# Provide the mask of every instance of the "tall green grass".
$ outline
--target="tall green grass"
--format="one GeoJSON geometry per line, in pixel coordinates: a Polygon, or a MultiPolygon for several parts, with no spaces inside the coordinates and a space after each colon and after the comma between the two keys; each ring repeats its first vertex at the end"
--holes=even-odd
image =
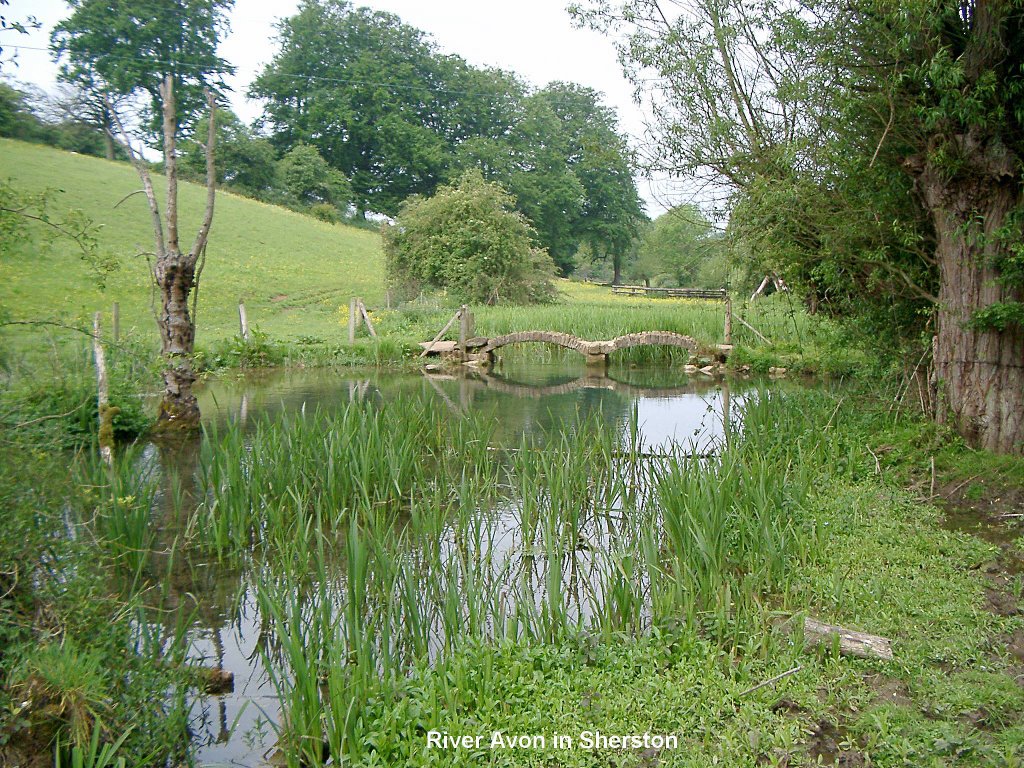
{"type": "MultiPolygon", "coordinates": [[[[785,595],[793,567],[817,558],[820,535],[806,510],[817,471],[837,449],[830,432],[817,428],[832,401],[803,394],[798,408],[779,395],[763,393],[746,400],[740,429],[730,430],[712,459],[691,457],[679,446],[665,459],[644,458],[636,425],[619,435],[586,418],[573,430],[541,433],[511,446],[495,444],[488,414],[459,418],[434,406],[409,402],[353,403],[340,411],[263,420],[247,431],[234,424],[202,439],[195,508],[182,546],[212,551],[225,560],[250,563],[267,635],[261,658],[280,698],[279,741],[292,765],[322,765],[330,755],[358,758],[379,750],[373,716],[382,702],[398,702],[410,671],[429,660],[440,672],[467,642],[517,641],[561,644],[588,634],[612,641],[621,633],[683,627],[750,654],[768,654],[771,642],[761,622],[769,595],[785,595]]],[[[103,523],[112,542],[135,541],[131,516],[103,523]]],[[[440,722],[444,701],[419,717],[425,725],[440,722]]]]}

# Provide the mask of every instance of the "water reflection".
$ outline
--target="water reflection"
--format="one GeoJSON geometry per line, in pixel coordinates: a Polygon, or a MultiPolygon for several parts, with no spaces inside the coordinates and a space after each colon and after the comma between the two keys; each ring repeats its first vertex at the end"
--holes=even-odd
{"type": "MultiPolygon", "coordinates": [[[[709,452],[730,433],[727,426],[750,388],[746,382],[684,377],[680,372],[662,369],[612,369],[607,376],[594,375],[581,369],[551,365],[507,365],[498,373],[468,372],[464,374],[312,371],[272,371],[209,381],[199,392],[201,408],[211,426],[222,427],[231,420],[248,429],[257,419],[341,408],[352,402],[364,402],[369,407],[398,398],[420,398],[442,402],[455,418],[475,410],[495,418],[495,446],[511,447],[537,433],[572,430],[584,420],[598,418],[613,432],[625,436],[635,412],[643,448],[653,452],[674,441],[694,453],[709,452]]],[[[197,507],[198,446],[154,447],[148,460],[158,465],[161,481],[157,551],[168,553],[165,560],[155,559],[151,566],[164,585],[164,607],[193,612],[191,637],[193,654],[209,665],[226,668],[235,674],[235,691],[197,701],[192,725],[200,765],[258,765],[275,740],[267,719],[276,718],[277,705],[258,656],[268,649],[269,635],[253,594],[251,568],[232,566],[192,553],[171,555],[175,538],[186,523],[187,511],[197,507]]],[[[497,509],[486,524],[493,533],[488,551],[459,552],[456,540],[445,541],[454,559],[476,558],[476,572],[484,562],[493,568],[508,569],[513,558],[523,580],[519,586],[542,600],[549,565],[531,550],[537,532],[524,531],[520,509],[497,509]]],[[[591,581],[592,555],[621,528],[610,500],[604,514],[593,516],[587,538],[590,549],[570,552],[563,584],[567,601],[582,610],[595,586],[591,581]]]]}
{"type": "Polygon", "coordinates": [[[749,383],[708,377],[686,378],[681,372],[661,369],[614,369],[605,377],[561,366],[520,364],[493,375],[484,372],[403,374],[371,372],[362,375],[320,370],[263,372],[208,382],[200,392],[200,405],[208,420],[222,426],[232,420],[246,426],[254,416],[341,408],[351,401],[381,402],[402,397],[436,398],[455,414],[478,410],[493,412],[500,426],[499,439],[512,443],[543,430],[567,429],[597,413],[611,429],[622,431],[636,408],[645,445],[653,447],[673,441],[702,449],[724,437],[723,425],[743,402],[749,383]]]}

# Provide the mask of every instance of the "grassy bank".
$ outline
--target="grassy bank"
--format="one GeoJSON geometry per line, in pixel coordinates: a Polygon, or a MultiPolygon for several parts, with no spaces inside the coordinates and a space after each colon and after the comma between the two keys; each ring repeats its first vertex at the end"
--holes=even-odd
{"type": "Polygon", "coordinates": [[[0,428],[0,506],[3,510],[4,531],[0,538],[0,764],[36,768],[58,764],[96,768],[163,763],[186,758],[188,752],[185,692],[192,679],[184,664],[186,648],[177,634],[164,631],[131,583],[123,590],[112,589],[111,570],[120,561],[100,532],[89,525],[101,509],[119,503],[99,489],[75,481],[70,470],[78,461],[47,438],[42,423],[31,439],[0,428]],[[88,518],[69,517],[69,505],[90,511],[88,518]]]}
{"type": "MultiPolygon", "coordinates": [[[[237,334],[239,299],[244,300],[257,325],[276,338],[290,340],[337,331],[337,310],[353,294],[375,305],[383,302],[383,266],[378,233],[347,226],[334,226],[291,211],[227,193],[220,193],[203,272],[198,307],[198,343],[208,344],[237,334]]],[[[103,291],[67,241],[46,248],[38,242],[20,252],[5,254],[0,302],[16,319],[59,319],[70,324],[89,324],[94,311],[108,312],[114,300],[120,303],[123,329],[136,329],[143,339],[156,340],[155,325],[150,307],[151,289],[146,256],[154,247],[149,215],[137,176],[129,165],[0,138],[0,177],[12,179],[19,189],[34,193],[54,188],[53,211],[78,209],[101,227],[98,237],[102,250],[118,259],[121,267],[110,276],[103,291]]],[[[182,183],[179,194],[183,247],[199,225],[205,192],[194,184],[182,183]]],[[[160,195],[163,179],[153,178],[160,195]]]]}

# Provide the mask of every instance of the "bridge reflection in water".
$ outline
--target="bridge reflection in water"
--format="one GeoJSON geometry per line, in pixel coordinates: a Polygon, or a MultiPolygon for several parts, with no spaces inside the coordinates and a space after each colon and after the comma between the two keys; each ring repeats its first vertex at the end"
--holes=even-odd
{"type": "Polygon", "coordinates": [[[732,402],[734,397],[728,378],[713,378],[702,375],[672,385],[656,386],[633,383],[616,378],[606,372],[587,367],[585,375],[555,383],[521,382],[484,370],[476,370],[450,374],[424,371],[423,376],[441,400],[456,413],[466,413],[476,406],[476,396],[482,393],[494,393],[506,397],[539,401],[591,390],[615,393],[625,402],[652,401],[668,401],[673,403],[669,422],[655,426],[654,443],[664,443],[658,437],[675,439],[678,431],[672,428],[667,432],[656,427],[676,426],[671,422],[683,416],[679,410],[701,416],[712,414],[712,425],[701,418],[699,430],[688,430],[691,443],[697,442],[704,443],[729,435],[732,418],[732,402]],[[694,409],[678,408],[679,399],[709,396],[704,414],[696,414],[694,409]],[[458,393],[455,399],[441,384],[457,387],[458,393]]]}

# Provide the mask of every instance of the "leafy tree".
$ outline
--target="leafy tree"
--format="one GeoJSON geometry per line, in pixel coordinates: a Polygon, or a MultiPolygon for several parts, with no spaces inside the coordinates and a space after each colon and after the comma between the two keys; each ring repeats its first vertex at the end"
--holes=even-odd
{"type": "Polygon", "coordinates": [[[934,232],[935,246],[930,256],[938,277],[933,364],[939,391],[938,420],[951,424],[975,446],[997,451],[1024,453],[1024,136],[1024,11],[1019,2],[978,0],[957,3],[941,0],[920,3],[913,14],[898,13],[876,0],[862,0],[851,5],[830,2],[824,7],[833,22],[850,26],[850,40],[832,48],[844,68],[843,95],[865,118],[856,125],[867,145],[896,147],[899,154],[885,165],[907,172],[934,232]]]}
{"type": "Polygon", "coordinates": [[[386,230],[384,241],[389,283],[407,293],[414,293],[427,288],[446,290],[461,301],[484,303],[528,303],[548,300],[553,294],[554,265],[549,255],[534,245],[534,234],[524,217],[514,210],[514,200],[498,185],[486,181],[478,171],[469,171],[454,185],[441,187],[433,198],[412,198],[403,205],[395,225],[386,230]]]}
{"type": "Polygon", "coordinates": [[[563,274],[574,269],[574,255],[582,241],[603,258],[612,257],[616,280],[639,225],[645,218],[632,175],[632,156],[618,131],[614,112],[602,104],[598,92],[571,84],[551,83],[546,89],[524,96],[520,110],[507,112],[510,124],[495,135],[472,138],[457,147],[454,168],[480,168],[488,178],[503,184],[516,197],[517,207],[535,226],[539,244],[547,249],[563,274]]]}
{"type": "Polygon", "coordinates": [[[518,208],[536,228],[538,244],[547,250],[563,273],[571,272],[573,255],[579,241],[575,226],[583,212],[586,192],[569,163],[569,140],[561,131],[561,123],[557,114],[544,100],[531,97],[525,101],[523,118],[513,130],[506,143],[512,164],[505,179],[500,174],[493,177],[500,183],[504,183],[516,199],[518,208]]]}
{"type": "Polygon", "coordinates": [[[660,216],[643,232],[638,250],[637,261],[643,276],[657,283],[680,287],[721,287],[721,284],[713,286],[698,285],[703,263],[710,259],[716,249],[712,226],[697,206],[690,203],[673,208],[660,216]]]}
{"type": "Polygon", "coordinates": [[[195,429],[201,416],[193,388],[196,377],[192,364],[195,337],[194,294],[201,272],[214,215],[216,175],[214,152],[216,98],[212,87],[221,85],[220,76],[232,70],[216,53],[219,36],[226,28],[225,15],[233,0],[69,0],[73,14],[56,26],[51,38],[56,58],[65,60],[61,76],[95,92],[112,108],[111,93],[132,97],[139,93],[148,96],[151,118],[149,130],[163,150],[167,193],[163,207],[157,198],[149,169],[132,140],[121,116],[112,112],[112,118],[145,191],[154,238],[153,278],[159,298],[157,322],[165,364],[163,395],[159,409],[157,429],[195,429]],[[209,116],[205,150],[207,198],[202,220],[190,246],[183,250],[179,233],[178,200],[178,144],[182,127],[196,115],[204,102],[209,116]]]}
{"type": "Polygon", "coordinates": [[[119,153],[112,137],[100,131],[92,124],[79,118],[78,113],[58,99],[52,99],[36,89],[23,89],[0,81],[0,135],[25,141],[45,144],[69,151],[98,156],[116,157],[119,153]]]}
{"type": "Polygon", "coordinates": [[[1018,2],[928,0],[908,5],[865,0],[821,0],[801,8],[734,0],[699,0],[686,6],[655,0],[630,0],[613,4],[596,2],[576,11],[581,20],[620,34],[621,51],[636,82],[655,72],[658,84],[650,92],[662,139],[652,148],[658,166],[677,174],[701,177],[728,190],[737,232],[766,244],[769,258],[787,266],[814,299],[837,300],[837,308],[873,328],[888,313],[891,337],[897,340],[926,317],[935,334],[934,357],[938,420],[950,423],[974,445],[1008,453],[1024,451],[1024,283],[1020,243],[1024,218],[1024,17],[1018,2]]]}
{"type": "Polygon", "coordinates": [[[113,118],[113,113],[124,106],[122,97],[110,92],[102,92],[86,87],[80,82],[64,83],[56,95],[47,99],[46,110],[50,121],[56,124],[66,126],[72,136],[80,137],[79,143],[89,140],[88,134],[93,134],[103,142],[101,152],[70,146],[69,140],[57,145],[66,149],[105,156],[109,160],[124,156],[123,149],[119,150],[114,139],[116,128],[113,118]]]}
{"type": "MultiPolygon", "coordinates": [[[[277,166],[276,152],[268,140],[255,135],[231,110],[224,109],[217,112],[217,147],[216,166],[218,183],[229,185],[235,189],[250,195],[259,195],[273,188],[276,182],[277,166]]],[[[206,170],[205,146],[199,141],[192,139],[187,142],[181,161],[183,170],[193,177],[202,179],[206,170]]],[[[201,118],[196,124],[193,136],[205,136],[208,132],[208,118],[201,118]]]]}
{"type": "Polygon", "coordinates": [[[615,111],[601,103],[601,93],[575,84],[554,82],[536,94],[534,98],[547,104],[558,118],[567,165],[583,188],[583,205],[578,217],[573,223],[573,236],[579,241],[587,241],[595,253],[602,253],[613,262],[613,282],[619,282],[624,259],[638,232],[639,226],[646,218],[633,178],[634,158],[625,140],[619,133],[615,111]]]}
{"type": "Polygon", "coordinates": [[[319,203],[326,203],[343,208],[347,206],[351,198],[351,189],[345,177],[326,163],[314,146],[299,144],[284,155],[278,166],[278,174],[283,188],[292,197],[302,203],[311,205],[319,203]]]}
{"type": "Polygon", "coordinates": [[[29,102],[28,94],[12,85],[6,82],[0,81],[0,136],[28,141],[37,141],[43,132],[42,127],[29,102]]]}
{"type": "Polygon", "coordinates": [[[216,54],[217,41],[227,30],[227,14],[234,0],[68,0],[72,14],[56,25],[50,37],[55,58],[62,61],[61,78],[95,93],[129,95],[144,93],[149,99],[150,134],[159,140],[162,136],[162,92],[164,81],[170,77],[176,98],[175,127],[189,124],[206,106],[205,89],[223,90],[222,76],[234,70],[216,54]]]}
{"type": "Polygon", "coordinates": [[[266,100],[265,120],[272,127],[274,144],[285,150],[303,142],[312,145],[329,164],[350,178],[358,214],[371,210],[393,215],[407,196],[434,191],[448,160],[442,123],[444,111],[440,61],[424,33],[402,23],[396,15],[354,7],[346,0],[303,0],[298,13],[280,23],[280,51],[250,87],[250,95],[266,100]]]}

